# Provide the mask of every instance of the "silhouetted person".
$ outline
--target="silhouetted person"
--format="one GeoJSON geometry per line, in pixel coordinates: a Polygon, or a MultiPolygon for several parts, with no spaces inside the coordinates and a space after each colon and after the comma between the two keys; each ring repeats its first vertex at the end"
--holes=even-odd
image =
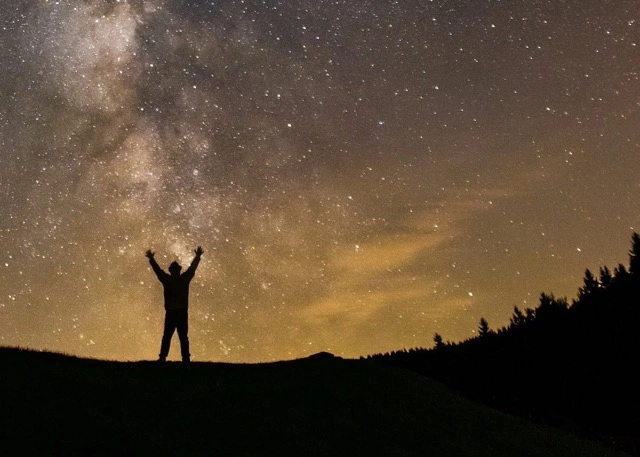
{"type": "Polygon", "coordinates": [[[190,358],[188,334],[188,307],[189,285],[199,264],[203,250],[199,245],[195,251],[195,257],[187,270],[181,274],[182,266],[175,261],[170,264],[168,274],[160,268],[154,257],[154,252],[149,249],[146,253],[153,270],[164,287],[164,303],[166,312],[165,316],[164,329],[159,357],[159,361],[164,362],[168,355],[173,334],[176,329],[180,340],[182,361],[189,362],[190,358]]]}

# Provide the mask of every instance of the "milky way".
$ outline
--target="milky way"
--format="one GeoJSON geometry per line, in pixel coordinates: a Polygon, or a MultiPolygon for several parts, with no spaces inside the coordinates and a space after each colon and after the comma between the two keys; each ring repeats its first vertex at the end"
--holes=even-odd
{"type": "MultiPolygon", "coordinates": [[[[436,331],[452,342],[473,336],[481,316],[494,328],[507,324],[514,306],[535,307],[541,291],[574,298],[585,268],[625,263],[631,232],[640,228],[640,11],[636,0],[426,1],[143,0],[5,1],[0,7],[0,344],[68,352],[75,355],[123,360],[153,359],[158,353],[163,320],[162,291],[143,253],[151,247],[164,269],[174,258],[188,265],[198,244],[206,250],[191,288],[190,333],[194,360],[248,362],[290,359],[326,350],[349,358],[408,347],[430,347],[436,331]]],[[[170,356],[178,357],[177,339],[170,356]]]]}

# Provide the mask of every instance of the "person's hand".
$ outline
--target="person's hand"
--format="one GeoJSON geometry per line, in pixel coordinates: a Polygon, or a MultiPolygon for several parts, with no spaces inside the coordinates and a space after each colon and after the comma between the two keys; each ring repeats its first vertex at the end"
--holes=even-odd
{"type": "Polygon", "coordinates": [[[151,250],[149,250],[151,249],[147,250],[145,254],[147,258],[152,259],[154,257],[155,253],[151,250]]]}
{"type": "Polygon", "coordinates": [[[203,247],[198,246],[194,252],[195,252],[196,256],[200,257],[204,252],[205,251],[201,248],[203,247]]]}

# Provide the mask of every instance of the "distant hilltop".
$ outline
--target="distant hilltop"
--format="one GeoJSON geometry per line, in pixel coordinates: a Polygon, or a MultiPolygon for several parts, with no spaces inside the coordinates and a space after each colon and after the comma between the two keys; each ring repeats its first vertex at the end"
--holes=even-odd
{"type": "Polygon", "coordinates": [[[308,359],[318,360],[329,359],[342,359],[342,357],[336,356],[333,354],[329,352],[323,351],[316,353],[309,356],[308,359]]]}

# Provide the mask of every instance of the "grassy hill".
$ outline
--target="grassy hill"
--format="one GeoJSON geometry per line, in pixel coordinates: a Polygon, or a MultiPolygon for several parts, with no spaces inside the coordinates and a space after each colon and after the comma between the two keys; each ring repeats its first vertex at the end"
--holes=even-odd
{"type": "Polygon", "coordinates": [[[163,456],[456,456],[574,456],[623,457],[624,453],[510,416],[472,402],[426,377],[369,361],[319,357],[292,361],[254,365],[199,363],[110,362],[0,347],[0,404],[2,408],[0,427],[0,451],[2,455],[163,456]]]}

